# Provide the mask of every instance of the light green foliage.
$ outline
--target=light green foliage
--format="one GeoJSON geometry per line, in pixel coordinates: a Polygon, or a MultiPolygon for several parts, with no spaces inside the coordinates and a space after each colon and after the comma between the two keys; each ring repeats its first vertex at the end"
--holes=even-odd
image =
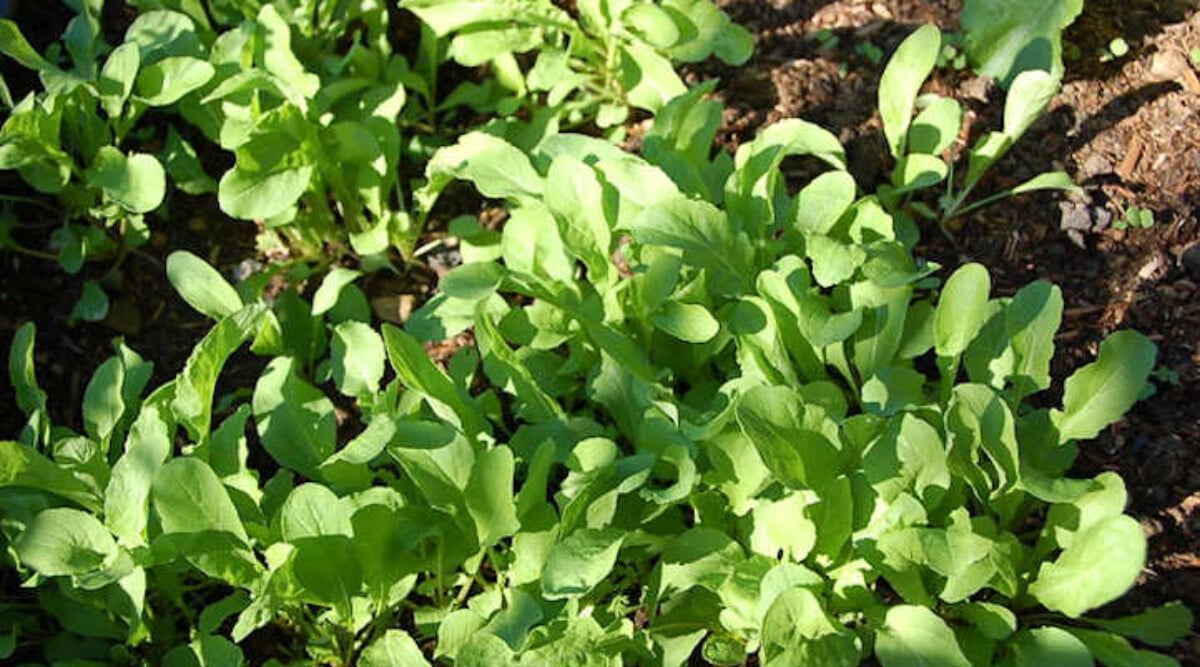
{"type": "Polygon", "coordinates": [[[1042,70],[1059,80],[1063,73],[1061,35],[1064,29],[1071,24],[1083,9],[1084,0],[969,0],[963,5],[962,22],[965,35],[966,53],[979,72],[997,79],[1007,88],[1019,73],[1032,70],[1042,70]]]}
{"type": "MultiPolygon", "coordinates": [[[[959,184],[953,176],[959,152],[953,148],[962,128],[963,110],[957,101],[931,94],[920,96],[920,89],[931,72],[942,49],[940,33],[935,26],[922,26],[907,38],[888,61],[880,83],[878,104],[889,148],[896,161],[891,184],[879,187],[880,198],[890,210],[910,209],[913,214],[936,219],[944,225],[946,221],[1009,196],[1040,190],[1078,190],[1068,175],[1062,172],[1046,172],[1010,189],[968,204],[967,199],[987,172],[1020,139],[1043,112],[1057,92],[1062,75],[1061,66],[1051,74],[1049,68],[1022,64],[1005,77],[1006,95],[1003,131],[988,133],[967,150],[966,173],[959,184]],[[915,193],[946,183],[946,193],[939,198],[937,212],[925,204],[908,201],[915,193]]],[[[1036,24],[1026,16],[1032,12],[1014,9],[1019,3],[976,0],[964,12],[964,24],[971,12],[1019,12],[1010,17],[1022,31],[1036,24]]],[[[1015,37],[991,34],[974,36],[979,42],[990,46],[1015,37]]],[[[1039,7],[1051,7],[1062,3],[1037,3],[1039,7]]],[[[985,28],[993,24],[981,19],[985,28]]]]}
{"type": "MultiPolygon", "coordinates": [[[[971,263],[945,275],[911,254],[918,233],[899,202],[952,176],[946,155],[963,119],[958,103],[919,94],[941,47],[937,29],[923,28],[900,48],[881,89],[885,131],[899,163],[890,189],[862,196],[832,133],[794,118],[766,129],[732,156],[710,150],[722,113],[705,86],[686,93],[670,63],[748,57],[747,35],[707,0],[577,2],[575,16],[541,0],[409,0],[401,4],[425,22],[415,63],[386,48],[392,14],[376,4],[353,3],[347,20],[328,3],[145,2],[125,41],[99,68],[86,40],[71,38],[70,55],[90,64],[69,75],[30,50],[12,27],[0,23],[0,47],[62,91],[98,75],[99,107],[125,118],[129,105],[169,104],[234,159],[216,190],[222,206],[297,244],[343,239],[365,257],[414,241],[397,212],[410,191],[417,203],[408,222],[420,225],[441,194],[469,186],[508,209],[500,231],[461,220],[452,225],[464,258],[406,325],[374,327],[360,278],[373,267],[323,259],[318,272],[297,263],[234,286],[197,256],[178,251],[167,260],[167,276],[187,303],[216,322],[175,376],[149,393],[150,365],[119,342],[85,387],[80,433],[54,426],[33,368],[34,328],[16,332],[8,371],[28,427],[0,446],[0,543],[15,580],[36,591],[41,606],[12,610],[18,630],[52,628],[56,658],[173,665],[238,665],[272,660],[321,665],[685,665],[697,655],[712,664],[938,666],[1171,664],[1141,646],[1165,647],[1191,630],[1192,616],[1177,603],[1118,620],[1086,616],[1127,591],[1145,563],[1146,543],[1118,476],[1065,477],[1077,451],[1133,406],[1154,366],[1155,346],[1135,332],[1116,332],[1101,344],[1099,358],[1065,380],[1060,406],[1035,409],[1025,399],[1052,386],[1049,370],[1064,297],[1040,281],[1008,297],[993,296],[987,269],[971,263]],[[400,129],[449,119],[433,84],[444,58],[488,68],[495,78],[456,93],[503,117],[531,99],[551,110],[541,123],[502,119],[446,142],[427,161],[423,185],[399,183],[400,129]],[[636,157],[604,139],[556,131],[582,109],[619,125],[627,102],[660,112],[636,157]],[[815,156],[826,168],[809,183],[788,184],[780,167],[788,156],[815,156]],[[435,362],[425,346],[470,330],[470,342],[435,362]],[[232,358],[259,377],[221,373],[232,358]],[[352,53],[327,57],[347,33],[352,53]],[[274,274],[287,284],[267,295],[274,274]]],[[[1027,130],[1058,86],[1048,74],[1021,73],[1009,92],[1003,130],[984,139],[969,160],[966,190],[1027,130]]],[[[146,208],[106,175],[141,173],[143,154],[101,141],[103,197],[146,208]]],[[[38,184],[62,188],[50,148],[21,173],[38,184]]],[[[1041,175],[1015,191],[1065,185],[1058,175],[1041,175]]],[[[204,188],[203,172],[187,168],[183,180],[204,188]]],[[[188,159],[178,136],[169,165],[188,159]]],[[[26,120],[58,128],[53,115],[26,120]]]]}

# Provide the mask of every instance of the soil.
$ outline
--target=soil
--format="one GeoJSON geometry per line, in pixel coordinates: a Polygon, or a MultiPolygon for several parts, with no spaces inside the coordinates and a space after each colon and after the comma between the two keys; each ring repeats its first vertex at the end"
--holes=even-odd
{"type": "MultiPolygon", "coordinates": [[[[1173,599],[1200,610],[1200,190],[1200,70],[1186,55],[1200,44],[1200,10],[1193,0],[1086,0],[1084,13],[1066,34],[1068,58],[1064,89],[1049,111],[980,186],[980,192],[1000,191],[1046,169],[1065,169],[1085,188],[1082,196],[1034,194],[985,208],[962,220],[952,239],[926,228],[918,253],[949,267],[973,260],[990,269],[996,294],[1009,295],[1032,280],[1047,279],[1061,286],[1067,305],[1053,372],[1059,380],[1095,358],[1100,339],[1115,330],[1135,327],[1160,347],[1154,397],[1138,404],[1120,425],[1083,447],[1075,475],[1117,471],[1129,486],[1130,508],[1150,537],[1150,559],[1136,590],[1100,614],[1129,614],[1173,599]],[[1120,230],[1115,226],[1133,206],[1154,211],[1152,227],[1120,230]],[[1132,48],[1122,58],[1104,58],[1109,42],[1119,36],[1132,48]]],[[[12,253],[0,254],[0,352],[6,351],[16,328],[28,320],[38,323],[37,368],[56,423],[79,426],[81,396],[92,371],[111,352],[110,340],[117,335],[157,365],[154,384],[176,373],[209,323],[176,297],[164,277],[165,254],[180,248],[193,250],[229,275],[255,254],[253,225],[230,220],[203,200],[173,195],[169,215],[151,221],[152,242],[116,265],[98,261],[71,277],[50,261],[12,253]],[[112,298],[112,314],[102,323],[70,323],[66,320],[86,278],[100,280],[112,298]]],[[[743,68],[703,65],[689,70],[690,79],[720,77],[718,95],[728,107],[720,139],[729,150],[752,138],[760,127],[784,118],[801,117],[833,130],[847,145],[853,174],[866,189],[886,179],[891,167],[874,107],[881,62],[916,25],[929,21],[956,31],[960,0],[725,0],[723,8],[757,37],[757,55],[743,68]]],[[[927,89],[957,98],[971,110],[972,137],[1000,126],[1003,91],[965,70],[937,70],[927,89]]],[[[426,297],[431,281],[382,278],[371,285],[377,309],[407,311],[426,297]]],[[[18,216],[35,224],[20,237],[31,247],[44,247],[52,221],[36,208],[17,207],[18,216]]],[[[0,434],[17,434],[22,424],[9,383],[0,381],[0,434]]],[[[1171,650],[1183,664],[1200,667],[1200,635],[1194,634],[1171,650]]],[[[0,195],[26,192],[15,173],[0,171],[0,195]]],[[[806,165],[797,162],[793,176],[801,183],[806,165]]],[[[8,78],[16,94],[26,81],[8,78]]]]}

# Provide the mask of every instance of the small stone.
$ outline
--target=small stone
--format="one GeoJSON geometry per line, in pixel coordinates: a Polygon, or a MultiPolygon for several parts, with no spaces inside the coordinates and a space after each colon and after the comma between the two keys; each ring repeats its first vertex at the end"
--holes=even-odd
{"type": "Polygon", "coordinates": [[[977,76],[967,80],[960,87],[961,95],[967,98],[974,99],[984,102],[988,101],[988,96],[992,83],[990,78],[981,76],[977,76]]]}
{"type": "Polygon", "coordinates": [[[1060,223],[1060,228],[1064,230],[1090,231],[1092,227],[1092,219],[1087,206],[1070,202],[1060,202],[1060,208],[1062,212],[1060,223]]]}
{"type": "Polygon", "coordinates": [[[1111,173],[1113,168],[1112,164],[1104,155],[1097,153],[1093,153],[1086,158],[1082,166],[1083,175],[1089,177],[1111,173]]]}
{"type": "Polygon", "coordinates": [[[1194,280],[1200,281],[1200,243],[1195,243],[1185,250],[1182,256],[1182,262],[1190,277],[1194,280]]]}
{"type": "Polygon", "coordinates": [[[1091,211],[1093,222],[1093,231],[1099,233],[1109,229],[1114,217],[1113,213],[1106,208],[1099,206],[1094,206],[1091,211]]]}
{"type": "Polygon", "coordinates": [[[397,294],[377,297],[370,300],[370,305],[376,317],[384,321],[399,325],[403,325],[414,309],[415,299],[412,294],[397,294]]]}
{"type": "Polygon", "coordinates": [[[264,268],[262,263],[254,259],[245,259],[237,264],[232,271],[232,276],[236,282],[243,282],[253,275],[259,272],[264,268]]]}

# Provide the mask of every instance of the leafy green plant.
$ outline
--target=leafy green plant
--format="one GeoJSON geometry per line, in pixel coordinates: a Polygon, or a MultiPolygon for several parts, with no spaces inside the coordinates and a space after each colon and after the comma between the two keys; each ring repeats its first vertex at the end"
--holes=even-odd
{"type": "Polygon", "coordinates": [[[920,95],[921,87],[935,65],[941,49],[940,31],[934,26],[928,25],[918,29],[900,45],[886,66],[879,87],[879,106],[884,132],[891,154],[896,160],[891,184],[881,188],[879,193],[886,206],[893,208],[909,203],[915,213],[937,220],[944,230],[946,221],[1010,196],[1037,190],[1078,190],[1066,172],[1057,171],[1044,173],[1012,188],[969,203],[968,199],[989,169],[998,162],[1040,116],[1059,89],[1058,79],[1042,70],[1023,71],[1013,79],[1005,102],[1003,130],[987,133],[968,150],[965,176],[957,183],[954,170],[956,164],[954,146],[962,127],[963,109],[956,100],[935,95],[920,95]],[[946,191],[938,200],[938,210],[933,210],[921,203],[909,201],[915,192],[937,186],[946,183],[946,191]]]}
{"type": "Polygon", "coordinates": [[[571,14],[546,0],[516,0],[495,5],[459,0],[403,0],[400,5],[418,15],[436,35],[448,40],[448,56],[464,66],[490,65],[500,73],[515,96],[535,94],[573,126],[593,121],[601,128],[618,128],[626,120],[629,107],[655,112],[670,99],[686,90],[674,68],[673,63],[699,62],[713,55],[730,64],[741,64],[750,57],[754,43],[748,31],[734,24],[711,0],[585,0],[575,3],[571,14]],[[523,70],[516,56],[536,50],[533,65],[523,70]]]}
{"type": "Polygon", "coordinates": [[[965,52],[978,72],[996,79],[1006,89],[1010,87],[1020,73],[1035,70],[1047,71],[1056,81],[1062,79],[1062,33],[1082,11],[1085,0],[964,0],[961,19],[965,40],[965,52]]]}
{"type": "MultiPolygon", "coordinates": [[[[68,223],[54,234],[58,262],[69,272],[76,273],[87,259],[142,245],[150,236],[144,217],[157,209],[164,199],[167,178],[164,163],[171,167],[173,175],[201,174],[192,147],[171,129],[164,150],[157,155],[125,147],[140,144],[138,122],[148,110],[171,107],[213,78],[213,68],[203,59],[194,31],[165,12],[143,14],[130,25],[123,43],[111,49],[101,41],[98,2],[80,3],[80,12],[68,25],[59,50],[70,63],[68,70],[56,59],[46,59],[31,47],[13,21],[0,21],[0,52],[39,74],[45,89],[16,102],[0,130],[0,168],[16,170],[30,187],[41,193],[56,195],[65,206],[68,223]]],[[[210,184],[200,177],[188,181],[194,191],[204,191],[210,184]]],[[[10,242],[6,247],[20,251],[22,247],[10,242]]]]}
{"type": "Polygon", "coordinates": [[[1113,223],[1113,227],[1118,230],[1137,229],[1147,229],[1153,226],[1155,221],[1153,210],[1134,206],[1129,206],[1124,208],[1124,212],[1122,216],[1113,223]]]}
{"type": "Polygon", "coordinates": [[[0,524],[6,563],[52,604],[17,616],[21,635],[61,627],[75,651],[167,662],[218,654],[237,666],[249,635],[268,631],[277,659],[332,664],[683,665],[697,655],[713,664],[860,664],[1016,665],[1174,663],[1139,646],[1166,647],[1191,628],[1191,613],[1177,603],[1118,620],[1086,615],[1122,594],[1140,574],[1147,546],[1116,474],[1074,480],[1066,475],[1079,448],[1132,406],[1154,365],[1154,344],[1130,330],[1106,338],[1097,359],[1067,378],[1057,407],[1034,407],[1026,399],[1051,387],[1049,364],[1064,302],[1057,288],[1039,281],[1010,297],[992,298],[987,270],[971,263],[939,282],[936,267],[915,262],[900,236],[904,226],[873,196],[859,197],[836,137],[799,119],[772,125],[731,157],[710,150],[722,109],[699,89],[664,104],[638,158],[594,137],[557,133],[524,150],[496,135],[469,133],[430,160],[431,197],[456,178],[507,204],[510,218],[500,232],[459,225],[464,263],[443,278],[439,294],[401,327],[370,327],[352,270],[331,270],[309,300],[287,290],[268,305],[253,282],[234,287],[194,255],[173,254],[168,273],[186,301],[216,321],[180,374],[145,397],[145,364],[121,346],[88,385],[82,435],[52,426],[32,366],[33,328],[22,328],[13,346],[9,372],[29,425],[17,441],[0,444],[0,524]],[[219,370],[245,342],[268,359],[255,385],[217,396],[219,370]],[[817,157],[830,169],[792,195],[778,165],[792,154],[817,157]],[[422,346],[471,329],[475,342],[435,365],[422,346]]]}
{"type": "Polygon", "coordinates": [[[1116,37],[1110,41],[1107,47],[1106,52],[1101,58],[1101,62],[1106,62],[1122,58],[1128,54],[1130,50],[1129,44],[1122,37],[1116,37]]]}

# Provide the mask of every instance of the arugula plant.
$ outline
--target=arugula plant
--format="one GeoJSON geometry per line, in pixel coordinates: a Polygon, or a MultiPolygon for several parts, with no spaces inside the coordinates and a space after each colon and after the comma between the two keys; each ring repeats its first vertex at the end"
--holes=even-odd
{"type": "Polygon", "coordinates": [[[676,63],[698,62],[714,56],[734,66],[746,62],[752,53],[753,39],[747,30],[735,24],[710,0],[582,0],[570,13],[547,0],[515,0],[487,5],[463,0],[402,0],[401,6],[416,14],[437,36],[447,40],[446,54],[459,64],[470,67],[487,64],[496,70],[499,83],[512,92],[509,107],[527,95],[538,95],[573,127],[589,122],[619,132],[630,107],[655,112],[669,100],[687,90],[673,67],[676,63]],[[523,68],[519,56],[536,50],[532,65],[523,68]]]}
{"type": "Polygon", "coordinates": [[[965,0],[961,14],[965,51],[976,71],[995,79],[1006,89],[1011,87],[1021,72],[1036,70],[1048,72],[1055,80],[1061,80],[1063,72],[1062,33],[1082,12],[1085,0],[965,0]]]}
{"type": "Polygon", "coordinates": [[[217,73],[213,83],[181,109],[181,114],[216,144],[235,155],[235,163],[220,179],[217,192],[221,210],[235,218],[261,220],[266,228],[261,243],[286,243],[298,257],[316,259],[328,250],[336,257],[347,243],[363,256],[383,253],[404,224],[403,200],[397,171],[401,153],[398,115],[405,102],[404,59],[387,51],[368,48],[357,40],[345,55],[322,54],[322,70],[314,73],[296,54],[291,25],[273,4],[264,4],[255,16],[214,38],[208,61],[217,73]]]}
{"type": "Polygon", "coordinates": [[[896,162],[890,184],[879,187],[879,195],[889,209],[906,208],[921,216],[937,220],[944,231],[947,221],[1007,197],[1038,190],[1079,190],[1067,173],[1060,171],[1046,172],[1012,188],[972,202],[968,200],[988,170],[1000,160],[1042,114],[1059,88],[1059,77],[1042,70],[1027,70],[1014,75],[1005,100],[1003,129],[985,134],[968,150],[965,174],[959,183],[955,177],[956,156],[954,146],[962,128],[963,112],[961,104],[952,99],[932,94],[920,95],[920,90],[936,63],[941,51],[941,33],[937,27],[926,24],[903,41],[886,66],[879,85],[878,103],[888,147],[896,162]],[[920,202],[910,201],[915,192],[939,186],[946,183],[936,211],[920,202]]]}
{"type": "Polygon", "coordinates": [[[1079,448],[1132,406],[1154,365],[1154,344],[1130,330],[1110,335],[1096,360],[1067,378],[1058,407],[1034,407],[1025,399],[1050,387],[1049,364],[1064,302],[1057,288],[1040,281],[1007,298],[991,298],[987,270],[971,263],[941,282],[906,250],[905,227],[872,196],[858,197],[839,142],[825,130],[797,119],[771,126],[732,157],[709,152],[721,107],[694,92],[665,104],[639,158],[596,137],[549,135],[528,151],[489,133],[468,134],[431,161],[431,183],[461,179],[509,205],[509,220],[500,232],[459,225],[464,261],[403,328],[369,326],[352,270],[332,270],[308,301],[290,291],[268,304],[255,284],[231,285],[194,255],[173,254],[167,270],[184,299],[216,322],[179,375],[143,398],[142,365],[123,349],[98,372],[85,395],[83,435],[51,425],[32,365],[33,327],[21,329],[10,358],[10,375],[30,424],[16,441],[0,445],[0,527],[7,566],[50,603],[17,616],[18,634],[59,627],[77,651],[188,662],[219,654],[223,664],[242,665],[249,636],[262,631],[279,660],[338,665],[684,665],[698,656],[713,664],[854,664],[873,658],[883,665],[1175,664],[1141,646],[1166,647],[1190,630],[1192,614],[1177,603],[1119,620],[1088,616],[1132,586],[1145,561],[1146,538],[1125,510],[1125,485],[1112,473],[1077,480],[1066,475],[1079,448]],[[255,385],[216,395],[220,370],[245,342],[267,361],[255,385]],[[791,195],[778,166],[789,155],[815,155],[829,170],[791,195]],[[475,342],[435,365],[422,345],[471,330],[475,342]]]}
{"type": "MultiPolygon", "coordinates": [[[[113,49],[103,42],[99,22],[101,3],[93,0],[79,4],[79,14],[67,25],[62,41],[48,58],[36,53],[12,21],[0,20],[0,52],[39,74],[44,88],[15,103],[0,130],[0,168],[16,170],[33,190],[57,196],[64,206],[67,223],[53,235],[59,264],[70,273],[78,272],[87,259],[143,245],[150,235],[144,217],[158,209],[166,193],[166,164],[179,187],[194,194],[211,190],[212,184],[200,167],[193,147],[171,127],[157,155],[133,148],[148,143],[140,120],[149,110],[173,107],[209,81],[215,74],[187,17],[165,11],[142,14],[129,26],[123,42],[113,49]]],[[[15,244],[5,244],[11,249],[23,249],[15,244]]]]}

